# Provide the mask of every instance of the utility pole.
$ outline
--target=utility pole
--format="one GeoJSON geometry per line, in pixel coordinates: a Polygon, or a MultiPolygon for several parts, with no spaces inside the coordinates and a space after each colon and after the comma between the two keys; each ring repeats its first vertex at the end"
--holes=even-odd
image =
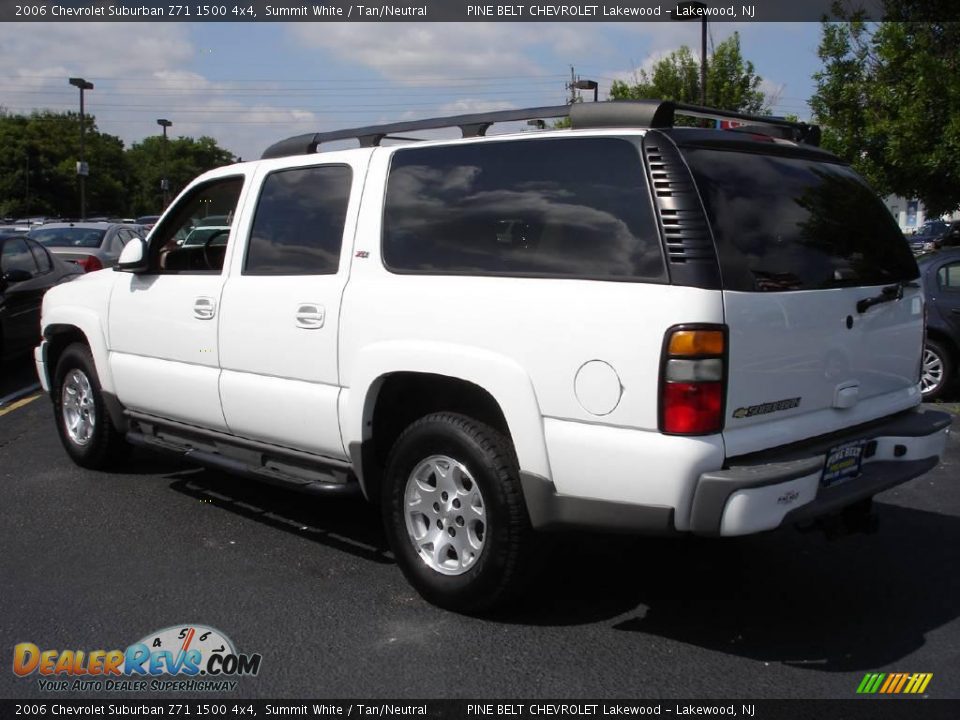
{"type": "Polygon", "coordinates": [[[701,53],[700,76],[700,102],[701,106],[706,106],[706,83],[707,61],[707,21],[705,17],[701,20],[701,53]]]}
{"type": "Polygon", "coordinates": [[[567,104],[573,104],[580,101],[577,90],[592,90],[594,95],[593,99],[594,103],[598,101],[598,82],[591,80],[583,80],[576,74],[573,66],[571,64],[571,80],[567,85],[567,89],[569,89],[571,94],[567,104]]]}

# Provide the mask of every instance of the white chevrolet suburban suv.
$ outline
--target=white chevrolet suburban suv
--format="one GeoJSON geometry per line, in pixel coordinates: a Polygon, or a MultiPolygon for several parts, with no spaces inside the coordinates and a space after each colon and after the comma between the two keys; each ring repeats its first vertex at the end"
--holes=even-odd
{"type": "Polygon", "coordinates": [[[935,468],[945,445],[950,417],[918,408],[924,305],[913,255],[881,201],[844,162],[817,147],[817,127],[653,101],[582,104],[433,119],[294,137],[271,146],[260,160],[216,169],[194,180],[169,207],[146,241],[130,241],[116,269],[92,273],[46,294],[36,363],[67,453],[80,465],[95,469],[117,460],[129,443],[174,451],[204,464],[323,495],[358,493],[380,505],[391,547],[404,574],[425,598],[441,606],[473,612],[505,601],[527,572],[537,530],[588,528],[651,534],[744,535],[827,517],[865,525],[873,495],[935,468]],[[569,116],[571,128],[484,137],[492,123],[569,116]],[[673,126],[677,114],[729,116],[747,124],[733,131],[673,126]],[[462,138],[383,144],[384,138],[445,126],[460,127],[462,138]],[[185,236],[213,215],[221,227],[199,244],[184,243],[185,236]],[[358,138],[359,148],[318,152],[321,143],[358,138]]]}

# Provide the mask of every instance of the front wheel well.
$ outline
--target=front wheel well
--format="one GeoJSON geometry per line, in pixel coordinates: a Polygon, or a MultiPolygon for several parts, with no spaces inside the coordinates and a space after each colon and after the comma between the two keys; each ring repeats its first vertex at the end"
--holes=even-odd
{"type": "Polygon", "coordinates": [[[74,343],[80,343],[85,345],[89,348],[90,344],[84,332],[75,326],[69,325],[51,325],[44,329],[43,335],[48,344],[46,358],[48,378],[52,381],[61,356],[67,347],[74,343]]]}
{"type": "Polygon", "coordinates": [[[369,439],[363,442],[361,468],[366,494],[371,501],[378,502],[383,475],[389,453],[400,434],[415,421],[432,413],[449,412],[464,415],[495,429],[509,440],[511,436],[504,414],[497,400],[484,388],[466,380],[437,374],[410,372],[397,372],[382,378],[371,415],[366,421],[369,439]]]}

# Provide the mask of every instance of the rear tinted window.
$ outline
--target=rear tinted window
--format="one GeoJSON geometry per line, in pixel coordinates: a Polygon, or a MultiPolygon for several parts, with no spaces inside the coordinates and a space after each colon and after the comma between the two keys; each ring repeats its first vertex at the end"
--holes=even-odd
{"type": "Polygon", "coordinates": [[[48,247],[67,247],[96,248],[100,246],[106,231],[102,229],[75,227],[61,228],[35,229],[30,231],[30,237],[48,247]]]}
{"type": "Polygon", "coordinates": [[[804,159],[690,148],[685,154],[699,188],[717,243],[725,289],[747,291],[801,290],[836,287],[886,284],[917,277],[918,271],[911,252],[895,221],[875,193],[847,166],[804,159]]]}
{"type": "Polygon", "coordinates": [[[617,280],[662,279],[666,273],[639,152],[633,144],[615,137],[510,141],[398,150],[392,161],[385,204],[383,250],[386,265],[396,272],[596,278],[617,280]]]}

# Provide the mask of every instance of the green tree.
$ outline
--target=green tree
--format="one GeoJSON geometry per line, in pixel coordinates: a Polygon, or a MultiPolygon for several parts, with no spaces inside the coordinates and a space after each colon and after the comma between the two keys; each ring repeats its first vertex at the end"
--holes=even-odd
{"type": "MultiPolygon", "coordinates": [[[[759,89],[763,79],[756,73],[752,62],[744,60],[741,52],[739,33],[734,34],[716,46],[707,63],[707,82],[706,105],[714,108],[754,114],[770,114],[765,94],[759,89]]],[[[689,47],[683,46],[656,62],[650,72],[642,69],[637,72],[632,83],[614,81],[610,95],[611,99],[661,99],[696,104],[700,104],[700,62],[689,47]]]]}
{"type": "Polygon", "coordinates": [[[818,53],[824,68],[814,75],[817,88],[810,102],[816,121],[823,126],[823,146],[850,161],[879,192],[919,198],[930,214],[939,214],[960,208],[960,23],[923,20],[919,12],[930,13],[929,6],[918,11],[914,0],[886,0],[886,16],[902,21],[871,24],[854,14],[841,23],[823,23],[818,53]]]}
{"type": "Polygon", "coordinates": [[[154,214],[163,210],[163,194],[160,181],[166,177],[169,181],[169,195],[171,199],[200,173],[235,161],[235,157],[228,151],[218,146],[213,138],[205,136],[196,139],[188,137],[168,138],[165,146],[163,137],[151,136],[132,146],[127,152],[129,162],[135,170],[134,174],[131,209],[134,214],[154,214]]]}
{"type": "MultiPolygon", "coordinates": [[[[56,113],[47,111],[24,115],[0,114],[0,146],[5,149],[0,155],[0,215],[48,214],[78,217],[80,212],[79,183],[75,165],[79,157],[79,115],[75,113],[56,113]]],[[[90,175],[86,181],[87,206],[89,214],[122,212],[126,206],[129,171],[120,138],[98,132],[95,117],[86,116],[86,125],[84,158],[90,166],[90,175]]]]}

